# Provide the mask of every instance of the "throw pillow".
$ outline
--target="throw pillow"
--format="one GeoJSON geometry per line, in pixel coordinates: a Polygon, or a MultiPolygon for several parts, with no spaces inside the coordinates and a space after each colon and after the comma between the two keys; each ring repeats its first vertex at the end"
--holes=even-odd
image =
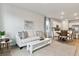
{"type": "Polygon", "coordinates": [[[18,32],[18,36],[19,36],[21,40],[22,38],[22,32],[18,32]]]}
{"type": "Polygon", "coordinates": [[[29,37],[34,37],[34,35],[33,31],[29,31],[28,34],[29,37]]]}
{"type": "Polygon", "coordinates": [[[22,35],[23,39],[26,39],[28,36],[28,32],[26,31],[24,31],[22,32],[23,36],[22,35]]]}
{"type": "Polygon", "coordinates": [[[25,39],[29,36],[28,35],[27,31],[21,31],[23,32],[18,32],[18,34],[20,38],[21,39],[25,39]]]}
{"type": "Polygon", "coordinates": [[[43,32],[41,31],[37,31],[36,34],[38,36],[44,38],[45,37],[43,32]]]}

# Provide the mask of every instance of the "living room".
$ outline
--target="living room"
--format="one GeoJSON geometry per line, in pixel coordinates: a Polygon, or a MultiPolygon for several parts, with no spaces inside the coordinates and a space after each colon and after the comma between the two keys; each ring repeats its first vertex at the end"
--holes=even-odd
{"type": "MultiPolygon", "coordinates": [[[[8,3],[10,4],[6,3],[7,4],[3,3],[4,4],[0,4],[0,31],[5,32],[5,36],[9,38],[8,39],[12,42],[10,42],[10,46],[11,52],[5,52],[1,50],[2,52],[1,52],[4,57],[4,55],[7,56],[5,55],[14,56],[26,56],[31,55],[27,51],[25,46],[28,46],[29,50],[30,49],[29,45],[36,45],[34,44],[38,45],[36,43],[39,43],[38,40],[42,39],[40,43],[41,47],[40,45],[41,48],[43,46],[41,44],[45,43],[44,45],[46,45],[45,47],[39,49],[34,52],[33,53],[34,56],[41,56],[39,55],[44,56],[42,55],[46,56],[47,55],[49,56],[56,55],[54,56],[59,55],[68,55],[66,56],[73,55],[71,56],[75,55],[79,55],[79,53],[74,52],[76,51],[76,47],[72,45],[66,45],[69,43],[64,44],[58,41],[58,35],[57,37],[54,35],[58,34],[57,35],[59,34],[55,33],[54,34],[56,27],[60,29],[67,30],[73,26],[75,29],[77,26],[77,31],[79,26],[78,16],[78,13],[74,12],[75,10],[78,6],[78,4],[52,4],[54,3],[46,4],[36,4],[28,3],[30,4],[25,3],[21,4],[23,3],[8,3]],[[22,33],[22,31],[24,36],[25,32],[27,33],[28,31],[28,35],[26,33],[26,37],[27,38],[27,36],[30,35],[30,38],[28,38],[27,41],[21,37],[22,33]],[[18,39],[17,35],[19,32],[19,35],[21,39],[22,40],[16,40],[18,39]],[[63,49],[67,49],[66,52],[62,51],[63,49]],[[75,16],[68,16],[72,14],[75,14],[75,16]],[[65,11],[68,9],[66,8],[71,8],[67,10],[69,10],[70,11],[65,11]],[[70,9],[72,8],[73,9],[73,13],[70,9]],[[68,20],[68,18],[69,18],[73,20],[68,20]],[[36,42],[34,43],[30,41],[34,41],[36,42]],[[49,50],[49,51],[47,54],[46,52],[49,50]],[[54,6],[57,6],[56,9],[54,6]],[[70,7],[73,5],[74,7],[70,7]],[[51,44],[49,45],[47,46],[47,44],[51,44]],[[57,9],[57,7],[58,7],[60,8],[57,9]],[[75,20],[72,19],[76,18],[75,20]],[[66,19],[63,21],[61,20],[66,19]],[[51,39],[52,43],[50,41],[51,39]],[[65,13],[67,12],[68,14],[65,13]],[[47,40],[42,40],[45,39],[47,40]],[[40,9],[41,7],[41,11],[40,9]],[[53,9],[53,13],[52,11],[53,9]],[[41,33],[42,31],[42,35],[41,33]],[[36,39],[37,41],[35,41],[36,39]],[[51,8],[52,7],[54,8],[51,8]],[[58,18],[59,17],[61,18],[58,18]],[[28,43],[29,42],[31,43],[28,43]]],[[[78,39],[78,31],[77,34],[77,38],[75,39],[78,39]]],[[[5,38],[6,37],[2,37],[1,39],[5,38]]],[[[64,40],[63,42],[65,42],[64,40]]],[[[2,43],[4,43],[3,41],[2,43]]],[[[5,47],[4,49],[5,50],[5,47]]],[[[32,52],[31,53],[32,55],[32,52]]]]}

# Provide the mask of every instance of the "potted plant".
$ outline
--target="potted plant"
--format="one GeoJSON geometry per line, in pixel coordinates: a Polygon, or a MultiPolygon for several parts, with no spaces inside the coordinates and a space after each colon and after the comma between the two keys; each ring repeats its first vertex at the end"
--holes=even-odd
{"type": "Polygon", "coordinates": [[[0,38],[3,38],[1,37],[5,35],[5,31],[0,31],[0,38]]]}

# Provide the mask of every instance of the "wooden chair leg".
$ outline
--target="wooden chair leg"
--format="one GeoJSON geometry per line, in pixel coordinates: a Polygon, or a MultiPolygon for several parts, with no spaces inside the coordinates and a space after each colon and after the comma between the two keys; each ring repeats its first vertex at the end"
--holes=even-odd
{"type": "Polygon", "coordinates": [[[0,45],[0,51],[1,49],[1,43],[0,45]]]}
{"type": "Polygon", "coordinates": [[[0,45],[0,54],[1,52],[1,43],[0,45]]]}
{"type": "Polygon", "coordinates": [[[10,50],[10,43],[7,42],[7,50],[10,50]]]}

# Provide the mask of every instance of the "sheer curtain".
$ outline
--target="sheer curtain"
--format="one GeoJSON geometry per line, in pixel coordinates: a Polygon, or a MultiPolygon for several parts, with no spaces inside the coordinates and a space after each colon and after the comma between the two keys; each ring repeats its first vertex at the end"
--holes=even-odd
{"type": "Polygon", "coordinates": [[[51,38],[52,37],[51,28],[51,18],[49,18],[45,16],[44,19],[44,30],[46,34],[47,39],[48,38],[51,38]]]}

